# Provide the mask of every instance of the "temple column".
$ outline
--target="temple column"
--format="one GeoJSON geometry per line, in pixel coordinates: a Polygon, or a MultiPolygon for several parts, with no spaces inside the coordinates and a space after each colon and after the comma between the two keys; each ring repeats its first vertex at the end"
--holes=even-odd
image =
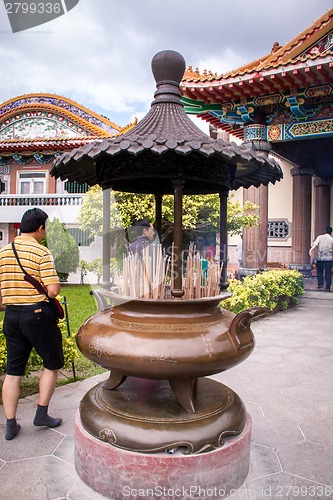
{"type": "Polygon", "coordinates": [[[174,234],[173,269],[172,271],[174,275],[173,278],[174,287],[171,291],[172,296],[176,298],[180,298],[184,295],[182,274],[183,270],[183,261],[182,263],[183,256],[182,252],[183,248],[183,236],[182,213],[183,192],[184,180],[177,178],[172,181],[174,192],[174,234]]]}
{"type": "Polygon", "coordinates": [[[249,188],[244,190],[243,198],[244,202],[248,201],[256,205],[255,213],[259,216],[259,223],[257,226],[243,230],[243,264],[245,268],[265,269],[267,266],[267,237],[268,215],[268,187],[263,185],[258,188],[252,186],[249,188]]]}
{"type": "Polygon", "coordinates": [[[312,197],[312,170],[307,168],[295,168],[290,171],[293,178],[292,223],[292,264],[302,265],[309,264],[310,260],[308,252],[311,245],[311,219],[312,197]]]}
{"type": "MultiPolygon", "coordinates": [[[[243,197],[244,202],[249,201],[257,205],[256,213],[260,216],[258,226],[243,230],[243,264],[245,268],[264,269],[267,267],[267,252],[268,238],[267,234],[268,220],[268,186],[261,185],[257,188],[253,186],[244,190],[243,197]]],[[[267,139],[267,126],[263,123],[254,123],[256,124],[247,125],[244,130],[244,145],[248,145],[251,149],[255,150],[257,154],[267,157],[271,148],[270,144],[267,139]]],[[[257,115],[257,120],[265,121],[264,116],[257,115]]]]}
{"type": "Polygon", "coordinates": [[[331,185],[331,181],[326,180],[318,178],[314,182],[315,189],[314,198],[315,202],[314,215],[314,231],[312,235],[313,241],[318,235],[326,233],[325,232],[326,227],[330,225],[330,221],[331,185]]]}

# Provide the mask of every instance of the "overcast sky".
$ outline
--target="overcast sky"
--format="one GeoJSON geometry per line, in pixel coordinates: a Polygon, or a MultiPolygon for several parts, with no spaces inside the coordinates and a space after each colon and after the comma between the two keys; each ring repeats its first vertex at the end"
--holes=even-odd
{"type": "Polygon", "coordinates": [[[282,46],[332,7],[332,0],[280,0],[276,2],[269,0],[191,0],[190,2],[175,0],[80,0],[77,6],[63,16],[39,27],[13,34],[2,1],[0,5],[0,55],[1,59],[0,102],[27,93],[35,92],[56,93],[72,99],[109,118],[123,127],[136,117],[141,118],[148,110],[153,97],[155,85],[150,67],[151,60],[155,53],[161,50],[170,49],[180,52],[185,58],[187,65],[220,73],[231,70],[270,52],[273,42],[278,41],[282,46]]]}

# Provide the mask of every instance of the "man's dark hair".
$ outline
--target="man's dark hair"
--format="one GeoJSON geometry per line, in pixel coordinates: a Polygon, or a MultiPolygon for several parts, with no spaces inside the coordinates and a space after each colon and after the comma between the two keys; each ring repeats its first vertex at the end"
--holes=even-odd
{"type": "Polygon", "coordinates": [[[42,210],[38,208],[34,208],[28,210],[23,214],[20,225],[20,229],[21,233],[32,233],[38,230],[41,225],[45,230],[45,225],[48,215],[42,210]]]}
{"type": "Polygon", "coordinates": [[[144,218],[143,219],[137,220],[134,224],[134,226],[147,227],[149,228],[151,224],[151,223],[148,219],[144,218]]]}
{"type": "Polygon", "coordinates": [[[332,232],[332,227],[331,226],[327,226],[326,228],[326,232],[327,234],[331,234],[332,232]]]}

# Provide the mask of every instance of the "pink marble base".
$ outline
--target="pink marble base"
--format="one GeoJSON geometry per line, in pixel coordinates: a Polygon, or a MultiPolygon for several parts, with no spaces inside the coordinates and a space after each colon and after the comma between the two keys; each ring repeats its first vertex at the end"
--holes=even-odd
{"type": "Polygon", "coordinates": [[[194,455],[183,455],[179,451],[170,455],[166,453],[146,454],[127,451],[113,446],[97,439],[85,431],[81,423],[79,411],[75,419],[75,467],[81,479],[93,489],[101,494],[114,500],[123,500],[127,498],[158,498],[164,500],[175,500],[180,498],[221,499],[242,485],[248,474],[250,458],[250,447],[252,423],[249,415],[243,432],[238,436],[227,439],[223,447],[210,452],[194,455]]]}

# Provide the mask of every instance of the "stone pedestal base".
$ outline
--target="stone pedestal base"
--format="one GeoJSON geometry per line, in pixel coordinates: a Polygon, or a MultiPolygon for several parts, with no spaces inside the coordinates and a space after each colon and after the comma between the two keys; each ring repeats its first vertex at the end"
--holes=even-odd
{"type": "Polygon", "coordinates": [[[75,467],[82,480],[96,491],[113,500],[123,500],[127,498],[159,498],[171,500],[182,498],[199,498],[203,500],[224,498],[242,485],[248,473],[250,457],[251,426],[251,419],[248,414],[245,427],[242,433],[236,437],[226,438],[225,444],[216,450],[195,455],[184,455],[178,451],[172,455],[165,452],[149,454],[128,451],[115,447],[108,443],[100,441],[87,432],[82,426],[79,411],[75,419],[75,467]]]}

